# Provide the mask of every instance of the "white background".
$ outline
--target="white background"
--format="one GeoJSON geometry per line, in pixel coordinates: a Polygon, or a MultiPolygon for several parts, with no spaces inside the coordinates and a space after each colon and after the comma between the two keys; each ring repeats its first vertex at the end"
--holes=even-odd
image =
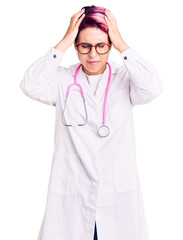
{"type": "MultiPolygon", "coordinates": [[[[183,96],[182,92],[183,70],[183,43],[182,24],[183,20],[181,0],[168,1],[164,0],[93,1],[61,1],[54,0],[50,1],[36,0],[28,1],[18,0],[14,1],[10,0],[1,4],[0,22],[1,26],[0,51],[1,55],[0,82],[0,110],[1,114],[0,135],[0,240],[36,240],[44,213],[54,140],[55,107],[32,100],[23,94],[19,85],[27,68],[35,61],[46,53],[51,46],[55,46],[63,37],[69,25],[71,16],[84,6],[93,4],[109,9],[117,19],[119,29],[124,40],[130,47],[134,47],[138,53],[157,68],[164,83],[164,93],[149,104],[139,105],[134,106],[134,121],[136,133],[137,160],[142,187],[145,211],[151,240],[183,240],[183,173],[183,117],[182,110],[183,96]]],[[[61,64],[67,67],[78,62],[77,56],[73,44],[66,52],[61,64]]],[[[110,59],[123,64],[118,52],[113,48],[110,54],[110,59]]]]}

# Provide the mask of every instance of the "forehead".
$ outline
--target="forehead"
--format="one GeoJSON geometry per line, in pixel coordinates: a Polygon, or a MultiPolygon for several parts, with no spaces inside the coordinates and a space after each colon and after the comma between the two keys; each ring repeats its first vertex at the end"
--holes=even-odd
{"type": "Polygon", "coordinates": [[[79,39],[78,37],[79,42],[86,42],[96,44],[94,43],[102,42],[106,42],[108,39],[108,35],[103,31],[98,28],[87,28],[83,30],[79,33],[79,39]]]}

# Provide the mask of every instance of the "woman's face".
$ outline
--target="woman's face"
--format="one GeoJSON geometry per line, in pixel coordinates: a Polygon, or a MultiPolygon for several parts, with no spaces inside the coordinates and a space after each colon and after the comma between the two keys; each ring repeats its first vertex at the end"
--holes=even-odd
{"type": "MultiPolygon", "coordinates": [[[[96,51],[94,47],[92,47],[91,51],[87,54],[82,54],[78,52],[78,57],[80,61],[83,66],[83,70],[86,74],[91,75],[95,75],[102,74],[104,71],[106,67],[106,63],[108,59],[109,55],[109,51],[105,54],[101,55],[98,53],[96,51]],[[97,63],[95,64],[88,63],[92,61],[97,61],[97,63]]],[[[104,32],[98,28],[94,28],[88,27],[80,32],[79,35],[78,39],[77,44],[82,43],[89,43],[93,45],[98,44],[96,43],[104,42],[108,44],[109,44],[108,37],[108,35],[104,32]]],[[[75,44],[75,49],[77,49],[76,46],[75,44]]]]}

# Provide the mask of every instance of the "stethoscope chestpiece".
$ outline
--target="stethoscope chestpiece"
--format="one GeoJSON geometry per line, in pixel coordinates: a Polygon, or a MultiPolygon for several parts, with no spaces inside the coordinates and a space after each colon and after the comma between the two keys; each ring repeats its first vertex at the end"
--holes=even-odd
{"type": "Polygon", "coordinates": [[[99,128],[97,132],[100,137],[107,137],[108,136],[110,132],[109,128],[105,125],[103,125],[100,127],[99,128]]]}

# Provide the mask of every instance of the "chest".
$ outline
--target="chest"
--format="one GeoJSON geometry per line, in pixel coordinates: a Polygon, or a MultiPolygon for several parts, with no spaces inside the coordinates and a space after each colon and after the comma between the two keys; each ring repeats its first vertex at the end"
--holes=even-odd
{"type": "Polygon", "coordinates": [[[76,126],[79,124],[84,126],[86,122],[91,126],[97,124],[102,124],[104,119],[106,123],[115,124],[119,124],[125,121],[128,112],[130,107],[131,107],[129,93],[129,82],[128,78],[125,74],[121,73],[121,74],[112,74],[107,96],[106,94],[107,80],[107,76],[103,76],[98,82],[95,86],[95,93],[90,84],[85,77],[78,79],[78,83],[81,87],[73,85],[69,90],[69,94],[66,98],[66,94],[69,85],[73,83],[73,78],[68,79],[67,84],[65,84],[60,88],[58,97],[57,101],[59,102],[60,111],[64,114],[65,123],[76,126]],[[84,95],[83,97],[81,93],[81,88],[84,95]],[[103,103],[106,102],[106,104],[103,103]]]}

